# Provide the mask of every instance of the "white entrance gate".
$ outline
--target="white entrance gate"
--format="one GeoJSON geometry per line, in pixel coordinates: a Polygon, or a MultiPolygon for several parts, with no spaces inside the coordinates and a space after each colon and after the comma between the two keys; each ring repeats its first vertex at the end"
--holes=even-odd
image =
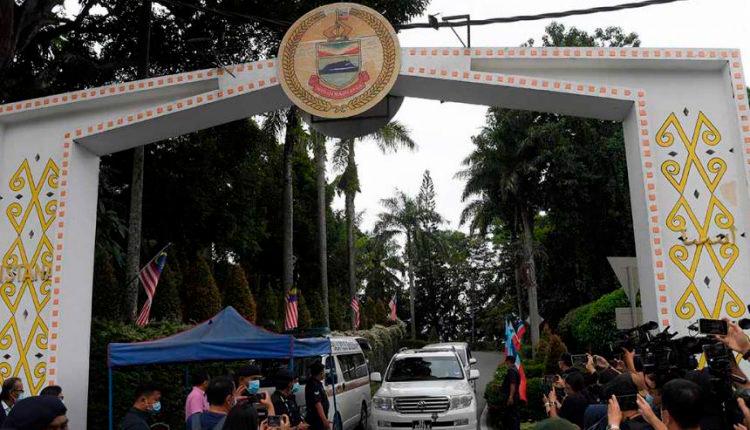
{"type": "MultiPolygon", "coordinates": [[[[400,71],[391,95],[550,112],[623,122],[644,321],[654,320],[682,331],[699,317],[742,316],[750,302],[748,237],[750,206],[747,177],[750,164],[750,118],[739,51],[715,49],[587,48],[461,48],[401,48],[400,71]]],[[[292,105],[278,81],[278,62],[274,59],[227,67],[235,76],[220,70],[203,70],[77,91],[0,106],[0,274],[0,377],[20,375],[30,393],[37,393],[46,383],[64,385],[71,420],[78,429],[85,427],[93,265],[99,158],[104,155],[292,105]],[[31,268],[31,276],[20,274],[31,268]]]]}

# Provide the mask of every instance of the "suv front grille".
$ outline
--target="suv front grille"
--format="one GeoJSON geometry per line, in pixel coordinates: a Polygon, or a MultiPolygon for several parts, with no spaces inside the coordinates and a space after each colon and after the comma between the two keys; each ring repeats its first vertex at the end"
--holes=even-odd
{"type": "Polygon", "coordinates": [[[441,413],[445,412],[449,409],[450,401],[448,397],[427,397],[422,396],[418,397],[399,397],[395,398],[395,408],[397,412],[404,414],[441,413]]]}

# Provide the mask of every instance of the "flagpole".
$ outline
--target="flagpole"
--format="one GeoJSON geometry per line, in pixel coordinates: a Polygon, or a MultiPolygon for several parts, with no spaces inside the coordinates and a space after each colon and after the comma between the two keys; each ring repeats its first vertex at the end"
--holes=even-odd
{"type": "Polygon", "coordinates": [[[140,274],[144,267],[148,266],[151,262],[152,262],[168,248],[174,243],[170,242],[169,242],[145,264],[140,268],[137,275],[136,275],[132,278],[124,285],[128,285],[140,277],[140,274]]]}

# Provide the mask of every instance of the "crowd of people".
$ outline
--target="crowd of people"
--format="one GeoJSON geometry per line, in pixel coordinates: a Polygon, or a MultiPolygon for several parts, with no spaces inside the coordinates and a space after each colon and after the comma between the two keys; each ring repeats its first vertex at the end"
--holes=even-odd
{"type": "MultiPolygon", "coordinates": [[[[725,378],[719,377],[707,366],[682,372],[679,377],[661,375],[664,369],[645,369],[634,349],[622,348],[622,358],[609,360],[600,356],[587,354],[582,362],[574,366],[572,356],[566,352],[558,359],[559,374],[545,376],[543,403],[548,418],[537,425],[536,429],[631,430],[694,430],[747,430],[750,426],[750,383],[738,365],[732,351],[750,360],[750,339],[737,324],[727,320],[729,329],[726,336],[716,336],[715,340],[726,345],[731,365],[725,378]]],[[[520,430],[520,376],[515,364],[515,357],[509,356],[504,359],[508,369],[502,386],[505,402],[502,418],[503,430],[520,430]]]]}
{"type": "MultiPolygon", "coordinates": [[[[325,378],[325,369],[322,363],[316,362],[309,367],[309,377],[305,386],[307,413],[303,416],[296,401],[296,395],[301,389],[298,377],[286,369],[279,369],[272,378],[275,390],[271,396],[260,390],[260,382],[263,376],[258,366],[250,365],[240,368],[231,376],[210,377],[206,372],[198,371],[192,375],[192,388],[185,401],[185,430],[247,430],[266,429],[327,430],[332,426],[328,419],[329,405],[323,382],[325,378]]],[[[119,424],[119,430],[150,430],[159,428],[159,423],[154,422],[161,411],[161,390],[153,384],[142,384],[135,392],[133,405],[119,424]]]]}
{"type": "Polygon", "coordinates": [[[42,389],[38,396],[26,396],[22,379],[15,377],[9,377],[3,381],[0,393],[0,404],[3,408],[0,412],[0,428],[12,430],[68,430],[67,410],[63,402],[64,398],[61,386],[51,385],[42,389]]]}

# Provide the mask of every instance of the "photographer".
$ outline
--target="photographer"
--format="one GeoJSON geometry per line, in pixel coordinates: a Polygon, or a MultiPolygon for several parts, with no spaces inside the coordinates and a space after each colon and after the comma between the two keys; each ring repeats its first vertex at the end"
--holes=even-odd
{"type": "Polygon", "coordinates": [[[584,376],[579,372],[572,372],[566,376],[564,384],[566,395],[561,404],[558,400],[554,388],[544,397],[545,409],[550,417],[559,417],[568,420],[583,429],[584,413],[590,402],[584,392],[584,376]]]}

